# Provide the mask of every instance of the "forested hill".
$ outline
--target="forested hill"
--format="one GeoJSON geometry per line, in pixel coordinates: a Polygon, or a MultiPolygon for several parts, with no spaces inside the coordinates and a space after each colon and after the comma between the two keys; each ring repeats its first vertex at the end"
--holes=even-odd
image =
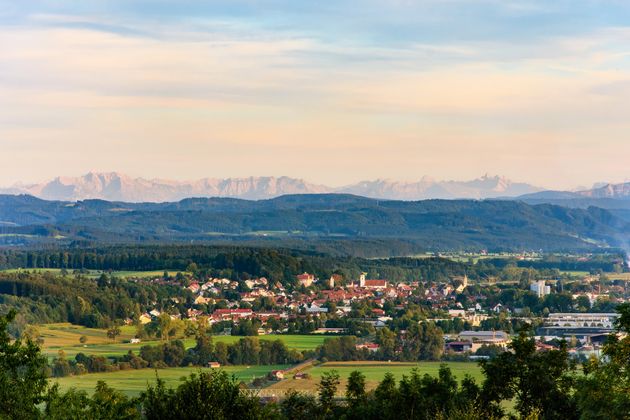
{"type": "Polygon", "coordinates": [[[75,202],[47,201],[28,196],[0,196],[0,229],[4,243],[15,244],[54,239],[58,242],[87,241],[93,243],[213,241],[237,241],[255,239],[270,242],[340,240],[365,240],[404,241],[420,245],[426,249],[473,249],[510,250],[533,249],[553,250],[582,249],[605,246],[626,246],[630,233],[630,224],[601,208],[573,209],[547,204],[533,205],[512,201],[430,200],[413,202],[378,200],[349,195],[322,194],[318,195],[290,195],[268,200],[253,201],[223,198],[194,198],[172,203],[126,203],[91,200],[75,202]]]}

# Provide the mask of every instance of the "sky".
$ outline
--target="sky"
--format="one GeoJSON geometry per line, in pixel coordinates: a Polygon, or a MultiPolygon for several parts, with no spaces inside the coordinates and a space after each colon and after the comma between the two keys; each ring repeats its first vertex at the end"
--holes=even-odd
{"type": "Polygon", "coordinates": [[[568,189],[600,182],[623,182],[630,179],[630,4],[621,0],[544,1],[476,0],[282,0],[170,1],[100,0],[88,1],[0,0],[0,185],[42,181],[58,175],[78,175],[91,171],[116,171],[147,178],[187,179],[268,175],[286,175],[336,187],[365,179],[385,178],[412,181],[428,175],[438,179],[466,180],[490,172],[549,188],[568,189]]]}

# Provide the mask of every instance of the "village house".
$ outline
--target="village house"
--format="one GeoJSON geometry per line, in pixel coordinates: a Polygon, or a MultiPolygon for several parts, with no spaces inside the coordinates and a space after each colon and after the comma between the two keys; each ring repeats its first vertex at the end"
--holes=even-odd
{"type": "Polygon", "coordinates": [[[189,290],[194,294],[195,294],[200,291],[200,287],[199,283],[195,282],[193,282],[186,288],[189,290]]]}
{"type": "Polygon", "coordinates": [[[206,297],[202,296],[204,295],[200,295],[195,298],[194,303],[195,305],[206,304],[210,304],[214,303],[214,299],[206,297]]]}
{"type": "Polygon", "coordinates": [[[385,311],[381,309],[375,308],[377,309],[372,309],[372,311],[371,311],[373,315],[379,317],[379,316],[383,316],[385,315],[385,311]]]}
{"type": "Polygon", "coordinates": [[[212,314],[212,318],[219,321],[224,320],[228,320],[243,319],[252,317],[253,313],[252,309],[216,309],[212,314]]]}
{"type": "Polygon", "coordinates": [[[312,285],[315,280],[315,275],[304,272],[306,273],[304,273],[296,276],[299,285],[306,287],[310,287],[312,285]]]}
{"type": "Polygon", "coordinates": [[[140,324],[144,325],[150,323],[152,319],[151,315],[147,313],[144,313],[139,316],[139,320],[140,324]]]}
{"type": "Polygon", "coordinates": [[[463,292],[466,288],[468,285],[468,279],[467,275],[462,276],[464,277],[454,277],[452,281],[457,282],[460,284],[455,288],[455,292],[459,294],[463,293],[463,292]]]}
{"type": "Polygon", "coordinates": [[[365,343],[361,344],[358,344],[354,347],[358,350],[366,349],[367,350],[370,352],[374,353],[378,351],[379,347],[379,345],[375,343],[365,343]]]}
{"type": "Polygon", "coordinates": [[[271,371],[270,375],[272,379],[277,380],[279,381],[284,379],[284,371],[280,370],[274,370],[272,371],[271,371]]]}

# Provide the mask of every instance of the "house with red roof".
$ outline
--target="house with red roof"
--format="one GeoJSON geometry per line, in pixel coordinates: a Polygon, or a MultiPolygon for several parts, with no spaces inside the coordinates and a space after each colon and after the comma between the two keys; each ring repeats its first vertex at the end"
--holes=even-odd
{"type": "Polygon", "coordinates": [[[301,286],[308,287],[312,285],[315,280],[315,276],[306,272],[304,273],[296,276],[298,282],[301,286]]]}
{"type": "Polygon", "coordinates": [[[230,320],[248,318],[253,315],[253,311],[250,309],[217,309],[213,312],[212,317],[217,320],[230,320]]]}
{"type": "Polygon", "coordinates": [[[380,279],[378,280],[370,280],[366,279],[366,273],[362,273],[360,277],[359,283],[359,287],[363,288],[372,289],[384,289],[388,287],[388,282],[389,281],[380,279]]]}
{"type": "Polygon", "coordinates": [[[358,344],[354,347],[358,350],[366,349],[367,350],[371,352],[377,352],[380,346],[378,344],[374,343],[364,343],[362,344],[358,344]]]}

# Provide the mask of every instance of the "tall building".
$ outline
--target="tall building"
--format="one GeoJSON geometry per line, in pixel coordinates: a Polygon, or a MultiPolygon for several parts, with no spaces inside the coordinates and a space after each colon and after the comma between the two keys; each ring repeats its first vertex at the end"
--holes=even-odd
{"type": "Polygon", "coordinates": [[[359,281],[359,286],[361,287],[365,287],[366,275],[368,274],[364,272],[365,273],[361,273],[359,281]]]}
{"type": "Polygon", "coordinates": [[[384,289],[388,287],[388,281],[383,279],[376,279],[372,280],[366,279],[367,273],[361,273],[359,280],[359,287],[363,288],[372,289],[384,289]]]}
{"type": "Polygon", "coordinates": [[[550,286],[546,285],[544,280],[538,280],[530,285],[530,290],[535,293],[536,293],[539,298],[550,294],[551,290],[550,286]]]}

